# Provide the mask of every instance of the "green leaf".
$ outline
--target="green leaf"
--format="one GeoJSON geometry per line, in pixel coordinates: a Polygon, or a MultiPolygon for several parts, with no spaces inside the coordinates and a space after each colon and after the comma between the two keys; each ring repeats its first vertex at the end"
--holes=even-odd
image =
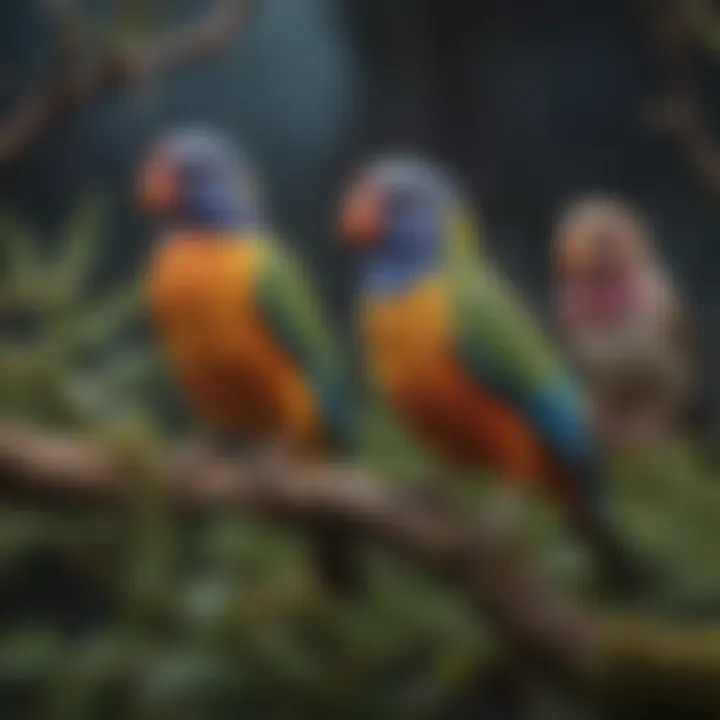
{"type": "Polygon", "coordinates": [[[12,636],[5,638],[0,649],[0,678],[16,680],[30,678],[40,681],[54,668],[61,653],[61,645],[55,632],[48,628],[36,627],[31,630],[19,631],[12,636]]]}
{"type": "Polygon", "coordinates": [[[112,341],[119,334],[139,319],[143,305],[143,296],[138,286],[132,285],[120,288],[94,303],[85,309],[84,313],[76,318],[77,326],[77,342],[80,347],[88,349],[94,349],[112,341]]]}
{"type": "Polygon", "coordinates": [[[77,300],[89,282],[92,271],[97,262],[102,243],[103,229],[107,208],[107,202],[99,197],[94,197],[84,202],[72,215],[61,238],[56,269],[58,287],[67,302],[77,300]]]}
{"type": "Polygon", "coordinates": [[[9,209],[3,209],[0,213],[0,265],[2,269],[3,285],[3,294],[9,295],[12,301],[31,302],[34,291],[42,287],[45,275],[38,248],[37,238],[28,225],[23,222],[9,209]]]}
{"type": "Polygon", "coordinates": [[[115,13],[109,26],[109,41],[121,47],[133,46],[146,41],[156,35],[166,22],[168,13],[164,0],[123,0],[115,3],[115,13]]]}

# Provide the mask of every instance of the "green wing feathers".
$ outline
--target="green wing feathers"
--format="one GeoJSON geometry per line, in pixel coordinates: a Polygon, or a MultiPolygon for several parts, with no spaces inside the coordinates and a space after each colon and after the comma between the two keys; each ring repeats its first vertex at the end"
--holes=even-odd
{"type": "Polygon", "coordinates": [[[268,259],[261,271],[257,288],[259,309],[265,323],[283,349],[301,369],[317,395],[328,431],[336,443],[344,446],[352,442],[355,412],[352,391],[344,361],[333,336],[332,327],[309,275],[298,261],[288,253],[273,245],[268,259]]]}
{"type": "Polygon", "coordinates": [[[542,329],[513,288],[494,268],[484,263],[460,267],[452,272],[451,291],[453,295],[454,320],[457,340],[461,348],[472,355],[483,355],[488,363],[495,367],[495,373],[506,377],[506,382],[518,387],[516,391],[530,393],[538,389],[546,387],[564,373],[563,366],[544,335],[542,329]]]}
{"type": "Polygon", "coordinates": [[[461,362],[474,380],[493,392],[529,422],[564,464],[588,477],[585,495],[595,503],[599,493],[593,468],[597,465],[597,449],[586,422],[580,394],[543,333],[542,329],[510,285],[487,263],[469,268],[458,268],[452,276],[451,288],[455,313],[456,351],[461,362]]]}
{"type": "Polygon", "coordinates": [[[484,228],[459,198],[449,209],[447,219],[449,240],[446,244],[445,265],[454,308],[457,337],[461,347],[473,354],[482,352],[490,362],[511,379],[513,384],[532,388],[543,386],[563,370],[536,321],[517,292],[484,253],[484,228]]]}

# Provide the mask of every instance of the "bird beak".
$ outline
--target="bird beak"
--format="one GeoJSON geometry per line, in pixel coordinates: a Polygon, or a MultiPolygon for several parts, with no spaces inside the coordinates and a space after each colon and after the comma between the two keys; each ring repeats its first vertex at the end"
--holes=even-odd
{"type": "Polygon", "coordinates": [[[141,171],[138,186],[138,197],[141,208],[149,214],[163,215],[176,207],[179,195],[176,177],[171,163],[168,158],[163,155],[158,154],[148,159],[141,171]]]}
{"type": "Polygon", "coordinates": [[[384,222],[381,207],[381,201],[374,187],[368,184],[363,184],[351,191],[342,206],[340,216],[340,232],[344,242],[355,247],[364,248],[370,247],[379,241],[384,231],[384,222]]]}

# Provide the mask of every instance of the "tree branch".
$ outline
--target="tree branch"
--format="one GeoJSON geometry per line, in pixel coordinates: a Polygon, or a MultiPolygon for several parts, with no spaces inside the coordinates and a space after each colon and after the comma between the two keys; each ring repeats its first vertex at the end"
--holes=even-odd
{"type": "MultiPolygon", "coordinates": [[[[215,459],[194,476],[188,478],[175,461],[151,463],[169,505],[180,514],[208,514],[230,506],[257,519],[313,525],[334,518],[360,537],[388,545],[461,588],[476,605],[544,666],[578,682],[589,672],[595,646],[592,626],[583,612],[548,590],[526,561],[509,529],[488,518],[473,528],[464,527],[438,503],[420,502],[404,493],[392,493],[373,475],[347,466],[308,466],[250,471],[233,462],[215,459]]],[[[137,488],[123,462],[93,442],[54,436],[23,428],[0,427],[0,498],[48,506],[105,507],[115,508],[133,501],[137,488]]]]}
{"type": "Polygon", "coordinates": [[[648,0],[639,0],[638,4],[644,31],[649,42],[652,57],[663,86],[663,95],[658,101],[651,103],[646,113],[647,124],[654,130],[668,135],[684,155],[689,166],[703,186],[712,193],[720,193],[720,146],[714,137],[693,67],[693,50],[698,44],[698,29],[693,4],[679,2],[666,4],[648,0]]]}
{"type": "Polygon", "coordinates": [[[104,49],[92,62],[62,69],[52,68],[45,82],[31,92],[0,121],[0,164],[7,164],[17,159],[58,122],[93,101],[104,93],[164,74],[218,52],[230,43],[243,26],[254,4],[254,0],[216,0],[204,16],[189,25],[171,30],[160,38],[142,45],[124,50],[113,48],[104,49]]]}
{"type": "Polygon", "coordinates": [[[410,558],[442,580],[450,582],[541,672],[551,672],[568,684],[596,695],[614,717],[648,717],[674,706],[686,718],[717,718],[720,714],[720,631],[713,627],[690,629],[633,617],[618,621],[583,608],[552,590],[534,570],[509,530],[490,517],[480,518],[470,528],[439,502],[421,502],[405,493],[391,491],[373,474],[345,466],[307,466],[252,468],[229,460],[212,459],[190,477],[174,460],[148,455],[137,465],[93,441],[50,435],[38,430],[0,425],[0,498],[52,507],[64,506],[115,511],[136,501],[138,477],[155,479],[167,502],[178,514],[209,514],[231,507],[254,518],[310,526],[335,518],[360,539],[376,541],[410,558]]]}

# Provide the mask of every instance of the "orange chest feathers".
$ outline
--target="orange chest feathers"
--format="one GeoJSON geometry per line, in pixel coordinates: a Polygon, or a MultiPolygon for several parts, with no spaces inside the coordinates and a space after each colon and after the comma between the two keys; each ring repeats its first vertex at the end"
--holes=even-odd
{"type": "Polygon", "coordinates": [[[430,280],[403,294],[390,297],[369,298],[362,303],[360,324],[368,372],[389,403],[403,418],[419,439],[428,444],[450,464],[469,469],[492,469],[525,482],[538,482],[546,468],[546,459],[534,433],[521,418],[488,388],[469,375],[457,359],[450,297],[440,280],[430,280]]]}
{"type": "Polygon", "coordinates": [[[286,429],[292,418],[310,415],[310,400],[299,374],[265,328],[256,310],[256,287],[266,250],[260,243],[232,241],[206,243],[188,240],[167,243],[158,249],[150,268],[149,283],[150,299],[160,339],[181,386],[203,420],[218,429],[261,435],[286,429]]]}
{"type": "Polygon", "coordinates": [[[406,292],[395,295],[367,297],[362,303],[360,309],[360,325],[369,371],[375,383],[394,401],[407,396],[415,396],[424,391],[429,395],[435,394],[434,385],[442,375],[451,343],[450,308],[445,290],[440,280],[433,279],[419,284],[406,292]]]}
{"type": "Polygon", "coordinates": [[[368,373],[388,402],[420,437],[449,456],[464,455],[466,441],[463,424],[474,410],[467,402],[467,384],[452,357],[451,313],[445,289],[440,281],[433,279],[419,284],[407,292],[367,298],[361,308],[361,329],[368,373]]]}

